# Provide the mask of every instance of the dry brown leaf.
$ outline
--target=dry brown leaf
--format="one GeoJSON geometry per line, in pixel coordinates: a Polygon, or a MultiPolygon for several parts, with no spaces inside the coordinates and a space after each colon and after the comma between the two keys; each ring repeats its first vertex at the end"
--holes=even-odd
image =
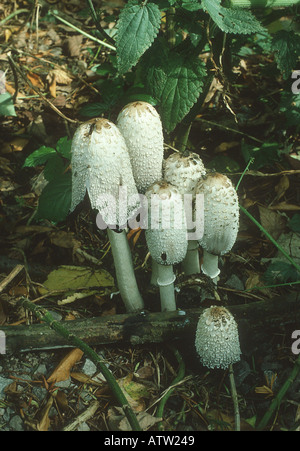
{"type": "Polygon", "coordinates": [[[70,232],[60,231],[56,232],[51,233],[50,237],[51,243],[59,247],[69,249],[75,249],[80,247],[81,243],[77,240],[74,238],[74,234],[70,232]]]}
{"type": "Polygon", "coordinates": [[[268,208],[274,210],[289,211],[296,211],[300,210],[300,206],[299,205],[289,204],[285,202],[282,202],[276,205],[271,206],[268,208]]]}
{"type": "Polygon", "coordinates": [[[48,430],[50,426],[49,412],[53,404],[53,396],[50,396],[45,407],[43,409],[41,413],[41,419],[38,424],[37,426],[37,430],[40,431],[48,431],[48,430]]]}
{"type": "Polygon", "coordinates": [[[286,225],[286,221],[280,214],[275,211],[271,210],[268,208],[259,205],[260,221],[261,225],[269,232],[274,239],[278,239],[284,230],[286,225]]]}
{"type": "Polygon", "coordinates": [[[36,87],[40,89],[44,89],[44,84],[41,79],[39,75],[32,72],[28,72],[27,75],[28,80],[29,80],[34,87],[36,87]]]}
{"type": "Polygon", "coordinates": [[[83,373],[79,372],[72,372],[70,376],[78,382],[85,384],[89,384],[102,387],[103,385],[103,383],[97,381],[92,379],[92,378],[83,373]]]}
{"type": "Polygon", "coordinates": [[[69,379],[71,370],[75,364],[76,363],[82,358],[83,354],[83,353],[80,349],[76,348],[72,350],[71,350],[61,361],[47,380],[48,383],[55,383],[69,379]]]}
{"type": "Polygon", "coordinates": [[[76,35],[69,37],[67,40],[67,44],[69,55],[72,57],[78,57],[80,54],[81,46],[83,38],[83,36],[81,35],[76,35]]]}
{"type": "Polygon", "coordinates": [[[236,141],[231,141],[233,142],[223,142],[216,147],[214,151],[216,153],[220,153],[225,152],[231,149],[232,148],[236,147],[241,144],[240,143],[236,141]]]}
{"type": "Polygon", "coordinates": [[[290,186],[289,177],[285,175],[281,177],[279,182],[275,187],[275,192],[277,193],[276,198],[277,201],[279,201],[283,196],[289,187],[290,186]]]}

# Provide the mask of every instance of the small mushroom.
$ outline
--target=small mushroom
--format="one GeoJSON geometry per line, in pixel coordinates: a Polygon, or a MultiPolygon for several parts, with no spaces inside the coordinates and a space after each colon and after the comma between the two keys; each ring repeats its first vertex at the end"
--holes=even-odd
{"type": "Polygon", "coordinates": [[[144,304],[136,283],[132,260],[125,230],[114,231],[118,229],[124,229],[128,220],[132,217],[139,208],[138,195],[134,180],[129,156],[124,139],[116,125],[106,119],[94,119],[83,124],[76,130],[72,142],[72,156],[71,160],[72,170],[72,193],[71,212],[83,200],[87,190],[89,196],[91,207],[99,211],[104,228],[108,227],[108,233],[115,265],[117,282],[120,293],[128,312],[132,312],[142,309],[144,304]],[[132,196],[137,202],[127,202],[132,196]]]}
{"type": "MultiPolygon", "coordinates": [[[[200,179],[206,174],[206,170],[200,157],[198,154],[191,152],[186,152],[182,153],[173,153],[163,162],[164,174],[164,179],[169,183],[173,184],[179,191],[183,195],[189,194],[194,196],[196,186],[200,179]]],[[[199,254],[198,250],[199,246],[197,239],[189,239],[188,244],[188,248],[186,256],[182,263],[183,270],[187,276],[188,275],[200,273],[199,254]]]]}
{"type": "Polygon", "coordinates": [[[199,319],[196,331],[195,347],[198,354],[203,365],[209,368],[218,368],[225,369],[236,362],[240,361],[241,351],[240,347],[238,329],[237,324],[232,314],[224,307],[216,306],[212,306],[204,310],[199,319]]]}
{"type": "Polygon", "coordinates": [[[146,239],[149,251],[153,259],[157,264],[157,282],[160,291],[161,305],[161,311],[167,311],[176,310],[176,305],[174,285],[175,277],[173,266],[183,260],[187,251],[187,235],[184,206],[183,205],[182,196],[176,188],[164,181],[161,181],[154,184],[147,190],[146,195],[148,202],[148,227],[146,230],[146,239]]]}
{"type": "Polygon", "coordinates": [[[238,197],[230,179],[226,176],[218,173],[211,173],[198,182],[195,193],[204,195],[204,232],[203,237],[198,241],[203,250],[203,258],[202,271],[216,281],[220,271],[218,267],[218,260],[219,256],[228,253],[232,248],[236,240],[239,226],[239,210],[238,197]]]}
{"type": "Polygon", "coordinates": [[[148,187],[158,180],[162,179],[162,165],[164,153],[163,144],[163,133],[161,119],[155,108],[149,103],[140,101],[136,101],[128,104],[123,108],[119,114],[116,122],[118,127],[125,139],[131,161],[133,173],[137,188],[139,193],[144,194],[148,187]]]}

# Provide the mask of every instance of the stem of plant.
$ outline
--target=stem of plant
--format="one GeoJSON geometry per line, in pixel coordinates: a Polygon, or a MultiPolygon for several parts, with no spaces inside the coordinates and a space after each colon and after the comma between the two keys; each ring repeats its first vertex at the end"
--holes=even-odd
{"type": "Polygon", "coordinates": [[[240,418],[239,407],[238,398],[235,381],[234,376],[233,366],[232,363],[229,367],[229,377],[230,381],[232,398],[234,407],[235,427],[235,431],[240,431],[240,418]]]}
{"type": "Polygon", "coordinates": [[[232,7],[245,8],[261,8],[263,9],[268,8],[285,7],[289,7],[291,6],[300,4],[300,0],[228,0],[228,6],[232,7]]]}
{"type": "Polygon", "coordinates": [[[131,427],[133,431],[140,431],[142,430],[134,413],[125,396],[111,372],[101,360],[97,353],[84,342],[74,335],[68,332],[59,322],[55,320],[47,310],[36,305],[27,299],[23,299],[20,303],[22,307],[30,311],[41,321],[46,323],[61,336],[68,340],[70,344],[82,350],[95,365],[99,368],[106,380],[118,403],[122,407],[131,427]]]}
{"type": "Polygon", "coordinates": [[[296,378],[300,370],[300,355],[299,355],[289,376],[271,403],[268,409],[261,420],[258,426],[258,430],[263,430],[267,425],[269,421],[273,415],[276,409],[278,409],[281,403],[281,402],[287,391],[296,378]]]}
{"type": "MultiPolygon", "coordinates": [[[[181,355],[177,349],[171,346],[169,346],[170,349],[173,353],[179,365],[178,373],[174,380],[172,381],[171,386],[175,385],[182,380],[185,374],[185,364],[183,359],[181,355]]],[[[174,390],[174,388],[170,388],[163,397],[160,402],[156,413],[156,417],[161,418],[163,418],[164,409],[167,401],[172,394],[174,390]]],[[[161,421],[158,426],[159,430],[163,430],[163,425],[161,421]]]]}

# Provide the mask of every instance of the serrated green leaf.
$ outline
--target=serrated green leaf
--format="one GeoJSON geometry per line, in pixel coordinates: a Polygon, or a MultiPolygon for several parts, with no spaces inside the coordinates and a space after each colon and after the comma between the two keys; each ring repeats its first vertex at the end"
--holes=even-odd
{"type": "Polygon", "coordinates": [[[55,154],[51,155],[47,162],[47,163],[44,170],[44,176],[47,181],[51,181],[59,176],[63,175],[65,167],[63,160],[56,152],[55,154]]]}
{"type": "Polygon", "coordinates": [[[25,161],[23,165],[23,167],[34,167],[39,166],[45,164],[52,155],[56,153],[56,150],[53,148],[45,146],[41,146],[41,147],[28,156],[25,161]]]}
{"type": "Polygon", "coordinates": [[[279,161],[279,157],[281,152],[278,143],[267,143],[269,142],[264,143],[260,146],[256,146],[248,144],[249,143],[242,142],[241,151],[246,163],[248,163],[251,158],[254,158],[254,161],[250,167],[256,170],[274,163],[274,161],[279,161]]]}
{"type": "Polygon", "coordinates": [[[262,32],[264,29],[260,23],[252,13],[251,11],[246,9],[224,8],[221,4],[221,0],[202,0],[202,4],[205,11],[206,10],[213,20],[223,32],[229,33],[240,34],[250,34],[260,32],[262,32]]]}
{"type": "Polygon", "coordinates": [[[197,54],[188,52],[167,51],[164,41],[155,46],[147,72],[146,83],[147,90],[152,96],[158,100],[162,120],[164,128],[169,132],[173,130],[178,123],[183,119],[197,100],[202,90],[206,71],[204,63],[199,59],[197,54]]]}
{"type": "Polygon", "coordinates": [[[57,152],[63,156],[64,158],[71,159],[71,152],[72,140],[67,137],[63,137],[58,140],[56,147],[57,152]]]}
{"type": "Polygon", "coordinates": [[[272,48],[278,68],[282,72],[284,79],[288,79],[291,75],[291,73],[296,66],[300,52],[300,36],[292,31],[281,30],[274,35],[272,42],[272,48]]]}
{"type": "Polygon", "coordinates": [[[57,223],[65,220],[68,214],[70,208],[71,202],[72,181],[71,177],[71,173],[66,173],[50,181],[44,188],[40,197],[37,212],[36,219],[46,219],[52,222],[57,223]]]}
{"type": "Polygon", "coordinates": [[[137,63],[140,58],[151,45],[158,33],[160,27],[161,17],[159,7],[153,3],[146,3],[138,4],[136,0],[130,0],[121,13],[118,22],[118,30],[116,39],[117,59],[118,69],[120,73],[124,73],[137,63]]]}
{"type": "Polygon", "coordinates": [[[263,277],[266,282],[270,284],[273,283],[282,283],[295,282],[299,280],[300,274],[292,264],[282,261],[277,261],[270,264],[268,268],[263,277]]]}
{"type": "Polygon", "coordinates": [[[16,116],[16,114],[13,102],[12,96],[8,93],[4,93],[0,95],[0,116],[16,116]]]}
{"type": "Polygon", "coordinates": [[[298,126],[299,128],[300,120],[300,94],[292,94],[292,92],[289,92],[283,91],[281,95],[280,106],[280,112],[285,114],[287,127],[288,126],[298,126]]]}
{"type": "Polygon", "coordinates": [[[293,232],[300,233],[300,214],[295,214],[288,222],[288,226],[293,232]]]}

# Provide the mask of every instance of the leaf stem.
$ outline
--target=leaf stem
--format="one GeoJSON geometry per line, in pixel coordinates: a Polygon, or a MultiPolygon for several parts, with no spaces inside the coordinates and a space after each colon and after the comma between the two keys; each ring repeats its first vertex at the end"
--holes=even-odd
{"type": "Polygon", "coordinates": [[[87,344],[64,328],[62,324],[55,320],[47,310],[34,304],[26,298],[21,301],[22,307],[29,310],[41,321],[46,323],[61,336],[65,338],[74,346],[82,350],[89,358],[99,368],[118,402],[123,409],[126,416],[133,431],[140,431],[142,430],[135,415],[130,406],[126,398],[114,377],[110,371],[102,361],[96,352],[91,348],[87,344]]]}
{"type": "Polygon", "coordinates": [[[300,4],[300,0],[228,0],[228,4],[230,7],[243,8],[261,8],[265,9],[266,8],[287,7],[291,7],[291,6],[300,4]]]}

